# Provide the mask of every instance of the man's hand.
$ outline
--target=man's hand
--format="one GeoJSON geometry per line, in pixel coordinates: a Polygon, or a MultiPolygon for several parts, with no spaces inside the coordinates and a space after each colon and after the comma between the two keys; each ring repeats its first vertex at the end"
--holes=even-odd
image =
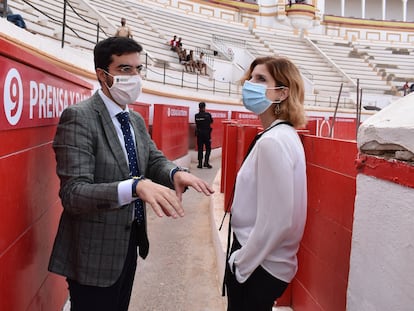
{"type": "Polygon", "coordinates": [[[182,199],[182,195],[187,187],[192,187],[198,192],[203,193],[208,196],[214,193],[214,190],[203,180],[190,173],[183,171],[179,171],[174,174],[174,185],[177,197],[181,201],[182,199]]]}
{"type": "Polygon", "coordinates": [[[162,185],[153,182],[149,179],[143,179],[137,184],[136,192],[139,198],[149,204],[150,204],[156,215],[160,217],[164,215],[173,217],[174,219],[184,216],[184,210],[181,201],[181,197],[177,197],[176,193],[172,190],[162,185]]]}

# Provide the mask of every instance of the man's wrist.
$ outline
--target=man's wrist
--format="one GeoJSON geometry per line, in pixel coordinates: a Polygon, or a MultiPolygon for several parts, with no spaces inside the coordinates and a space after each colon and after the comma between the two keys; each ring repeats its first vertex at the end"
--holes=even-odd
{"type": "Polygon", "coordinates": [[[185,172],[190,173],[190,170],[187,168],[178,166],[174,168],[173,168],[171,172],[171,179],[173,183],[174,180],[174,175],[178,172],[185,172]]]}
{"type": "Polygon", "coordinates": [[[146,178],[142,175],[140,176],[135,176],[131,179],[133,179],[132,186],[132,197],[138,197],[138,195],[136,191],[137,186],[140,181],[145,179],[146,178]]]}

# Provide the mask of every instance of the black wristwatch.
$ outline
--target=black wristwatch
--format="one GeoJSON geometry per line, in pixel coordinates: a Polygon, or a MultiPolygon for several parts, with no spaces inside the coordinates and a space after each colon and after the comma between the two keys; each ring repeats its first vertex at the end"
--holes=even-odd
{"type": "Polygon", "coordinates": [[[142,175],[140,176],[136,176],[132,177],[133,181],[132,186],[132,197],[138,197],[137,192],[136,194],[136,189],[137,185],[139,182],[140,181],[145,179],[146,178],[142,175]]]}
{"type": "Polygon", "coordinates": [[[190,170],[187,168],[178,166],[174,168],[171,172],[171,180],[173,181],[175,173],[182,171],[180,172],[186,172],[190,173],[190,170]]]}

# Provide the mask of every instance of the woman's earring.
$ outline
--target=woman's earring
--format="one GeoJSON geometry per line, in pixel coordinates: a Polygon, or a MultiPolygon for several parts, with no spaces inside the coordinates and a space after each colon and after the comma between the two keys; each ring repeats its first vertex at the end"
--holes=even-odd
{"type": "Polygon", "coordinates": [[[276,116],[279,116],[280,115],[282,111],[281,112],[280,102],[281,102],[280,100],[278,104],[277,101],[275,107],[274,112],[276,116]]]}

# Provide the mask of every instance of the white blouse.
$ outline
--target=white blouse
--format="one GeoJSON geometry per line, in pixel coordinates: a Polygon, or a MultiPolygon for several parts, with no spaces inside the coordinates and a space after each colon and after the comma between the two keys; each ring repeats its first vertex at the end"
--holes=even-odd
{"type": "MultiPolygon", "coordinates": [[[[296,256],[303,233],[306,220],[307,206],[306,162],[302,143],[295,129],[289,125],[281,124],[271,129],[261,136],[244,162],[237,175],[232,211],[231,224],[235,234],[242,247],[233,253],[229,260],[231,268],[234,262],[236,269],[235,273],[237,280],[241,283],[245,282],[256,268],[260,265],[273,276],[288,283],[292,280],[297,271],[297,260],[296,256]]],[[[277,120],[273,124],[281,121],[277,120]]]]}

